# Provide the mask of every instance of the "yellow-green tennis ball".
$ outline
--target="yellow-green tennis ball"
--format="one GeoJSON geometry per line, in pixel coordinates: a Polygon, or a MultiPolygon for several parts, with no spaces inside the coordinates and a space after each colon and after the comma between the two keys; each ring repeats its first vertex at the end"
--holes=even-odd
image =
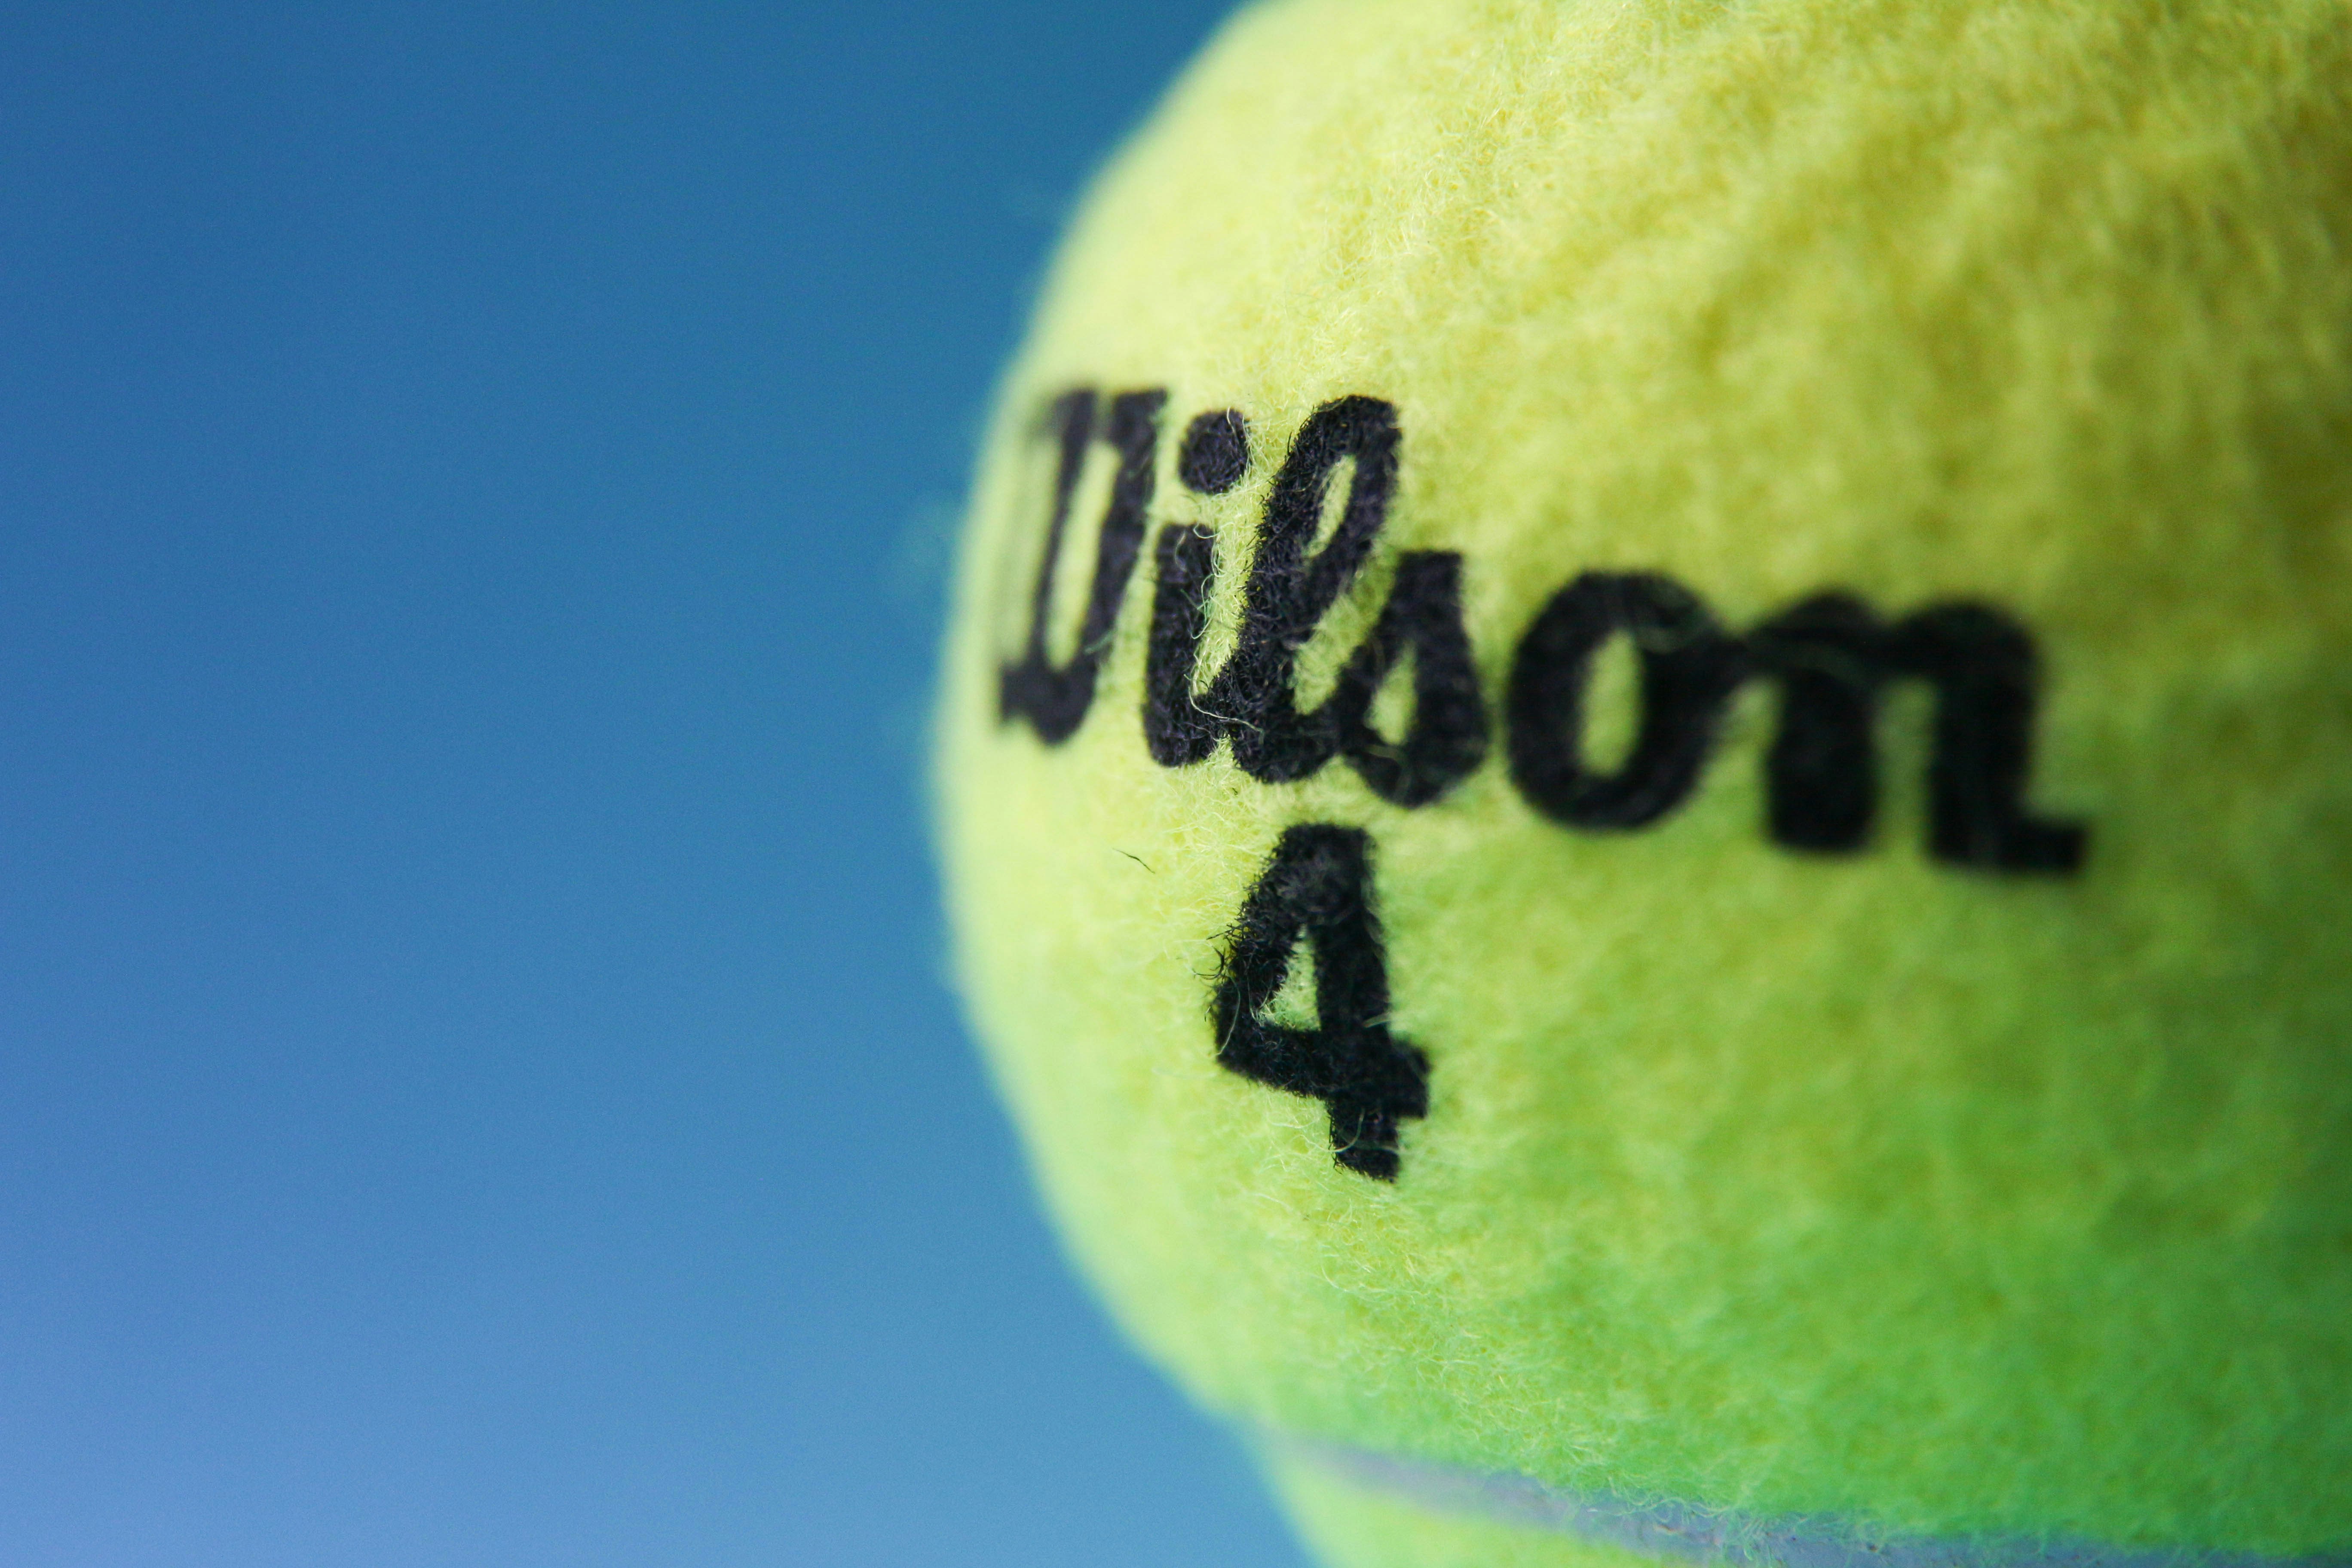
{"type": "Polygon", "coordinates": [[[1311,1540],[1337,1563],[1584,1563],[1727,1554],[1809,1565],[2155,1562],[2183,1554],[2352,1562],[2352,12],[2337,0],[1280,0],[1243,12],[1099,182],[1054,268],[980,465],[943,683],[937,784],[962,984],[1068,1243],[1122,1323],[1191,1393],[1253,1435],[1311,1540]]]}

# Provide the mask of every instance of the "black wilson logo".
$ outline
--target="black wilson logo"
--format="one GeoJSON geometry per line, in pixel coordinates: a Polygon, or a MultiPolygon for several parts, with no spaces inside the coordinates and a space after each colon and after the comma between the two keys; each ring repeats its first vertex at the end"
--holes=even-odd
{"type": "MultiPolygon", "coordinates": [[[[1412,809],[1436,803],[1486,762],[1493,727],[1461,611],[1464,562],[1458,552],[1402,551],[1385,602],[1318,706],[1298,707],[1296,658],[1362,570],[1380,537],[1397,483],[1401,429],[1392,405],[1360,395],[1328,402],[1305,421],[1274,475],[1244,584],[1237,645],[1213,673],[1200,669],[1214,566],[1211,531],[1173,522],[1149,538],[1167,395],[1076,389],[1053,401],[1043,430],[1055,447],[1052,500],[1022,648],[999,671],[1000,719],[1027,723],[1049,747],[1067,741],[1089,716],[1102,660],[1148,543],[1154,566],[1140,739],[1160,766],[1193,766],[1225,744],[1244,773],[1267,784],[1300,780],[1341,759],[1381,798],[1412,809]],[[1075,652],[1057,663],[1049,651],[1049,621],[1079,479],[1098,441],[1115,461],[1075,652]],[[1395,739],[1373,724],[1374,699],[1410,656],[1411,714],[1395,739]],[[1328,539],[1316,544],[1342,465],[1349,474],[1328,539]]],[[[1765,835],[1788,851],[1837,856],[1867,848],[1880,796],[1876,714],[1890,685],[1922,682],[1935,698],[1925,789],[1927,854],[1955,868],[2005,875],[2072,876],[2084,864],[2086,826],[2033,816],[2023,804],[2037,706],[2037,653],[2026,629],[1995,607],[1973,601],[1937,602],[1888,618],[1852,593],[1827,587],[1736,634],[1696,595],[1663,573],[1584,572],[1558,588],[1517,636],[1500,706],[1501,745],[1511,780],[1532,808],[1567,829],[1600,833],[1645,829],[1687,801],[1706,773],[1730,699],[1750,681],[1777,687],[1779,723],[1765,756],[1765,835]],[[1632,743],[1612,771],[1589,762],[1584,730],[1597,654],[1622,635],[1636,657],[1640,689],[1632,743]]],[[[1222,1064],[1251,1079],[1326,1100],[1339,1163],[1381,1180],[1398,1174],[1397,1121],[1425,1113],[1426,1057],[1387,1031],[1388,990],[1364,832],[1309,824],[1286,831],[1243,909],[1212,1005],[1222,1064]],[[1267,1013],[1301,942],[1315,954],[1317,1026],[1278,1026],[1267,1013]]],[[[1254,460],[1247,419],[1232,409],[1204,412],[1185,424],[1174,463],[1180,483],[1201,496],[1232,490],[1254,460]]]]}

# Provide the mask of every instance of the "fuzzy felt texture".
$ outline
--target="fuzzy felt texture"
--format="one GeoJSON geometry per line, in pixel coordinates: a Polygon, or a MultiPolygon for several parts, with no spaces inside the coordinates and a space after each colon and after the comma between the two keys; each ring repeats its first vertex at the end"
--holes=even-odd
{"type": "MultiPolygon", "coordinates": [[[[2352,12],[2332,0],[1277,0],[1239,15],[1111,166],[1077,217],[1003,393],[977,477],[941,686],[935,788],[962,989],[1071,1250],[1135,1341],[1206,1405],[1262,1427],[1640,1500],[1860,1521],[1885,1531],[2298,1554],[2352,1543],[2352,12]]],[[[1290,1489],[1334,1563],[1456,1562],[1402,1556],[1290,1489]]]]}

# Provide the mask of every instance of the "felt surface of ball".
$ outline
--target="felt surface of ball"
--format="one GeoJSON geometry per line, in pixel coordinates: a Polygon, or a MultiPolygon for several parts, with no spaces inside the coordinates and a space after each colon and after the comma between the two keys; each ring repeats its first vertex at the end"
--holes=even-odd
{"type": "Polygon", "coordinates": [[[935,785],[961,985],[1069,1247],[1126,1330],[1197,1398],[1263,1439],[1304,1526],[1336,1563],[1619,1562],[1622,1548],[1370,1495],[1294,1441],[1596,1497],[1909,1539],[2310,1557],[2352,1552],[2352,22],[2341,4],[1279,0],[1241,13],[1106,174],[1076,218],[1001,397],[976,480],[942,681],[935,785]]]}

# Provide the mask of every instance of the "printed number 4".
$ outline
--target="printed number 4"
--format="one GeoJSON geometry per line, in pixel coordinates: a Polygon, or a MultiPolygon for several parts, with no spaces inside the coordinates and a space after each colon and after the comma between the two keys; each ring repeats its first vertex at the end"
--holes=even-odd
{"type": "Polygon", "coordinates": [[[1369,837],[1362,829],[1305,824],[1286,830],[1244,905],[1215,993],[1213,1012],[1221,1066],[1254,1080],[1326,1102],[1336,1163],[1373,1179],[1394,1182],[1400,1172],[1399,1120],[1426,1116],[1428,1061],[1423,1052],[1388,1029],[1389,990],[1381,935],[1372,900],[1369,837]],[[1300,947],[1312,950],[1315,1027],[1299,1027],[1276,1021],[1272,1013],[1300,947]]]}

